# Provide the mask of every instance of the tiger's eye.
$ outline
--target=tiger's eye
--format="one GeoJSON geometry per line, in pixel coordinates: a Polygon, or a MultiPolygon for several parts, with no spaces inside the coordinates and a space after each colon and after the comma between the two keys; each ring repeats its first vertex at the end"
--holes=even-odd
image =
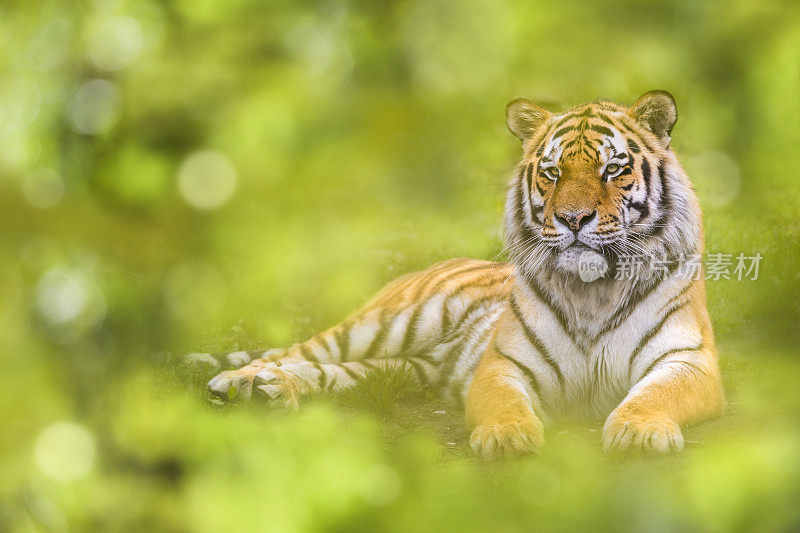
{"type": "Polygon", "coordinates": [[[606,173],[609,174],[613,174],[617,172],[620,168],[620,166],[612,163],[612,164],[607,165],[606,169],[606,173]]]}

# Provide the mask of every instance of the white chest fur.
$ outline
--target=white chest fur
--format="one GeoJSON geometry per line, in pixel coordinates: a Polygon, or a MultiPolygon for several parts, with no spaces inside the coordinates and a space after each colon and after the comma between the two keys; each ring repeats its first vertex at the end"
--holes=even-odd
{"type": "Polygon", "coordinates": [[[612,287],[615,294],[595,294],[590,286],[576,286],[560,294],[551,289],[545,293],[543,287],[518,280],[514,295],[517,318],[522,327],[505,334],[521,363],[527,365],[538,379],[543,402],[555,416],[605,416],[625,395],[653,360],[665,351],[700,341],[699,328],[686,306],[692,282],[672,274],[641,291],[628,290],[624,287],[612,287]],[[610,296],[627,298],[627,306],[605,305],[610,296]],[[559,301],[559,296],[570,297],[559,301]]]}

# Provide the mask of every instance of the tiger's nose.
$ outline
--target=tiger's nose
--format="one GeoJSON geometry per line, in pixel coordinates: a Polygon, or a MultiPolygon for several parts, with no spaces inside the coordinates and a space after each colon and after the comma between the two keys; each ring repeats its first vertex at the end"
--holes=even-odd
{"type": "Polygon", "coordinates": [[[554,215],[557,220],[566,226],[570,228],[573,232],[577,233],[597,215],[597,211],[596,210],[590,213],[585,211],[572,211],[562,210],[556,212],[554,215]]]}

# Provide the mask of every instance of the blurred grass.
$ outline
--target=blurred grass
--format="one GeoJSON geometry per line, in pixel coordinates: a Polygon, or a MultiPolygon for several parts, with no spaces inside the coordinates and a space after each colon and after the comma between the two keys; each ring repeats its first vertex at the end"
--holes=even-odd
{"type": "Polygon", "coordinates": [[[274,531],[373,530],[784,530],[798,529],[800,374],[800,195],[796,169],[800,163],[800,10],[794,1],[551,3],[409,0],[394,2],[252,0],[189,2],[97,0],[90,2],[4,2],[0,7],[0,336],[0,421],[0,530],[161,531],[259,529],[274,531]],[[487,464],[469,456],[460,412],[423,392],[403,389],[401,381],[377,379],[342,397],[314,400],[296,415],[261,407],[220,409],[206,402],[200,386],[181,374],[166,354],[286,346],[340,320],[389,279],[452,256],[494,257],[499,253],[503,190],[519,148],[504,126],[502,107],[513,97],[526,95],[555,110],[600,97],[626,102],[655,87],[673,92],[681,114],[672,141],[704,206],[708,252],[763,254],[758,281],[708,281],[708,293],[731,414],[687,431],[688,450],[678,457],[611,460],[601,455],[598,427],[550,427],[542,456],[487,464]],[[233,179],[218,169],[187,171],[184,162],[201,150],[218,154],[234,168],[233,179]],[[220,202],[214,210],[197,207],[196,198],[220,202]]]}

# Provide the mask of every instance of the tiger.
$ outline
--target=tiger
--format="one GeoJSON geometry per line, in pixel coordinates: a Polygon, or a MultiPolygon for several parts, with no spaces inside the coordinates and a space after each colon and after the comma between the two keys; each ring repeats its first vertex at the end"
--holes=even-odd
{"type": "Polygon", "coordinates": [[[521,97],[506,106],[507,128],[521,141],[522,158],[512,174],[505,201],[504,228],[506,263],[457,257],[396,279],[340,324],[288,348],[234,352],[226,355],[194,354],[190,358],[232,367],[213,377],[206,385],[210,394],[224,400],[260,397],[295,408],[306,395],[348,390],[375,372],[408,372],[420,386],[434,389],[463,408],[471,449],[481,458],[536,452],[544,443],[544,428],[559,420],[603,421],[602,446],[607,453],[670,453],[684,448],[683,428],[723,414],[725,401],[702,275],[686,275],[680,259],[701,254],[705,245],[701,211],[693,186],[671,147],[671,134],[678,117],[675,100],[666,90],[643,93],[629,108],[604,100],[582,104],[557,114],[521,97]],[[623,258],[633,255],[661,258],[661,269],[648,262],[627,265],[627,276],[620,276],[623,258]]]}

